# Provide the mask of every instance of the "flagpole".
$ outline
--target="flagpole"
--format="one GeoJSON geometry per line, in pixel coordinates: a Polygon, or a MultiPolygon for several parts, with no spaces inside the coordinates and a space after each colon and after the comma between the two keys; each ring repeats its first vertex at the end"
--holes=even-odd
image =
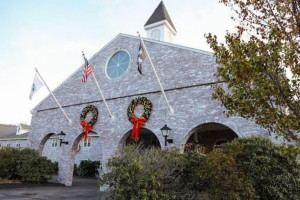
{"type": "Polygon", "coordinates": [[[97,81],[93,71],[92,69],[92,74],[94,81],[95,81],[101,96],[104,103],[108,111],[112,121],[114,121],[114,117],[111,113],[107,103],[105,99],[99,84],[98,85],[98,81],[97,81]]]}
{"type": "Polygon", "coordinates": [[[170,105],[164,90],[162,85],[160,81],[158,76],[151,59],[149,55],[146,47],[139,33],[140,32],[137,32],[141,42],[142,46],[144,49],[147,57],[150,63],[152,70],[154,73],[158,83],[161,91],[165,100],[169,110],[169,114],[172,115],[174,114],[174,111],[170,105]]]}
{"type": "Polygon", "coordinates": [[[48,90],[59,107],[64,115],[64,116],[67,120],[70,125],[72,124],[72,121],[71,120],[67,115],[58,101],[48,86],[45,82],[44,80],[36,68],[35,67],[36,72],[41,79],[48,90]]]}

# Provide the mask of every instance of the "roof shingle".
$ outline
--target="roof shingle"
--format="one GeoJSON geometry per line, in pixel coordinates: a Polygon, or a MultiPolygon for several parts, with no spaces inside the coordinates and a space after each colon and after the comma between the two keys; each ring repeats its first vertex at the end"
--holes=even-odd
{"type": "Polygon", "coordinates": [[[163,20],[167,20],[174,30],[176,31],[175,27],[167,11],[163,2],[162,0],[160,3],[153,13],[144,26],[146,26],[163,20]]]}

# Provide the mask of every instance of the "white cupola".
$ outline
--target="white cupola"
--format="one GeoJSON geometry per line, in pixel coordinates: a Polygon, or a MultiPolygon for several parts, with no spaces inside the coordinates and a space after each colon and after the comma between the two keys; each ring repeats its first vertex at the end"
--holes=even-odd
{"type": "Polygon", "coordinates": [[[173,23],[172,22],[170,17],[164,5],[163,1],[160,2],[160,3],[153,13],[144,26],[144,28],[147,33],[147,37],[153,39],[166,42],[171,42],[173,41],[173,37],[175,36],[177,32],[173,23]]]}

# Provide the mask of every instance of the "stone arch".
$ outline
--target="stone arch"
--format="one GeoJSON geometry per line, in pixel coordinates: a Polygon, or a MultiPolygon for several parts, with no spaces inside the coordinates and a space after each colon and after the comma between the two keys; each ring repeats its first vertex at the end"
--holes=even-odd
{"type": "Polygon", "coordinates": [[[45,145],[49,138],[55,134],[56,133],[49,133],[45,135],[41,141],[39,145],[39,152],[41,156],[45,145]]]}
{"type": "MultiPolygon", "coordinates": [[[[77,151],[77,149],[79,144],[82,140],[82,139],[84,132],[83,132],[77,136],[74,141],[71,148],[72,155],[71,160],[74,160],[75,162],[75,158],[77,151]]],[[[95,133],[97,132],[91,131],[90,131],[88,135],[90,138],[92,134],[92,136],[98,136],[99,138],[99,134],[95,133]]],[[[80,152],[82,150],[81,148],[80,152]]],[[[74,161],[73,164],[74,166],[74,161]]]]}
{"type": "Polygon", "coordinates": [[[209,122],[208,123],[204,123],[197,126],[188,132],[184,138],[183,142],[181,146],[181,152],[183,152],[189,150],[196,150],[200,152],[201,153],[207,153],[213,150],[215,150],[219,149],[221,144],[228,142],[238,137],[238,134],[229,127],[221,123],[209,122]]]}
{"type": "MultiPolygon", "coordinates": [[[[161,145],[159,140],[155,133],[153,132],[149,129],[142,127],[140,127],[139,132],[139,138],[138,143],[143,143],[144,147],[148,147],[153,146],[161,148],[161,145]]],[[[117,154],[121,154],[123,151],[125,146],[129,144],[131,142],[131,138],[130,138],[132,130],[133,129],[131,129],[124,134],[120,140],[117,149],[117,154]]]]}
{"type": "MultiPolygon", "coordinates": [[[[72,145],[71,148],[71,153],[69,165],[71,166],[69,166],[71,169],[71,174],[73,174],[74,170],[74,166],[77,153],[80,153],[77,150],[78,145],[79,145],[82,140],[82,136],[84,133],[82,132],[81,134],[77,135],[77,136],[71,145],[72,145]]],[[[93,131],[90,131],[88,135],[90,137],[99,137],[99,134],[93,131]]],[[[85,152],[89,157],[86,159],[94,160],[90,157],[94,156],[89,152],[85,152]]],[[[84,150],[82,149],[83,147],[82,146],[80,151],[84,150]]],[[[103,162],[102,161],[101,158],[99,161],[103,162]]]]}

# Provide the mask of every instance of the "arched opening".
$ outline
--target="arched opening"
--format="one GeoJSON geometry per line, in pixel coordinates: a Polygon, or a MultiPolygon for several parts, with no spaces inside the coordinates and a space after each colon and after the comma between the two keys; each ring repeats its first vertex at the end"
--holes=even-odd
{"type": "MultiPolygon", "coordinates": [[[[96,161],[102,161],[102,146],[99,135],[95,132],[91,130],[88,134],[87,141],[84,141],[82,137],[83,133],[77,136],[72,146],[71,166],[72,165],[73,167],[75,163],[76,164],[76,168],[74,166],[73,170],[77,168],[78,167],[79,167],[81,161],[85,160],[96,161]]],[[[73,175],[78,175],[76,171],[73,171],[73,175]]]]}
{"type": "Polygon", "coordinates": [[[40,155],[44,156],[53,161],[54,162],[58,162],[59,160],[60,151],[59,146],[59,142],[58,137],[54,134],[56,133],[49,133],[42,139],[40,143],[39,148],[40,155]]]}
{"type": "Polygon", "coordinates": [[[197,151],[197,152],[205,154],[210,152],[214,150],[220,150],[221,146],[221,144],[226,143],[233,140],[233,139],[238,137],[236,133],[228,127],[224,125],[217,123],[207,123],[198,126],[191,131],[188,135],[189,138],[187,140],[184,147],[184,151],[197,151]]]}
{"type": "Polygon", "coordinates": [[[143,148],[149,148],[154,147],[161,148],[161,147],[160,143],[157,137],[151,130],[144,128],[140,127],[139,130],[139,137],[138,141],[131,139],[131,136],[132,130],[130,130],[126,133],[124,135],[121,140],[119,144],[118,151],[118,153],[122,153],[123,152],[125,147],[129,145],[139,145],[143,148]]]}
{"type": "Polygon", "coordinates": [[[50,133],[46,135],[41,141],[39,146],[39,150],[40,154],[42,154],[44,147],[49,138],[55,134],[56,133],[50,133]]]}

